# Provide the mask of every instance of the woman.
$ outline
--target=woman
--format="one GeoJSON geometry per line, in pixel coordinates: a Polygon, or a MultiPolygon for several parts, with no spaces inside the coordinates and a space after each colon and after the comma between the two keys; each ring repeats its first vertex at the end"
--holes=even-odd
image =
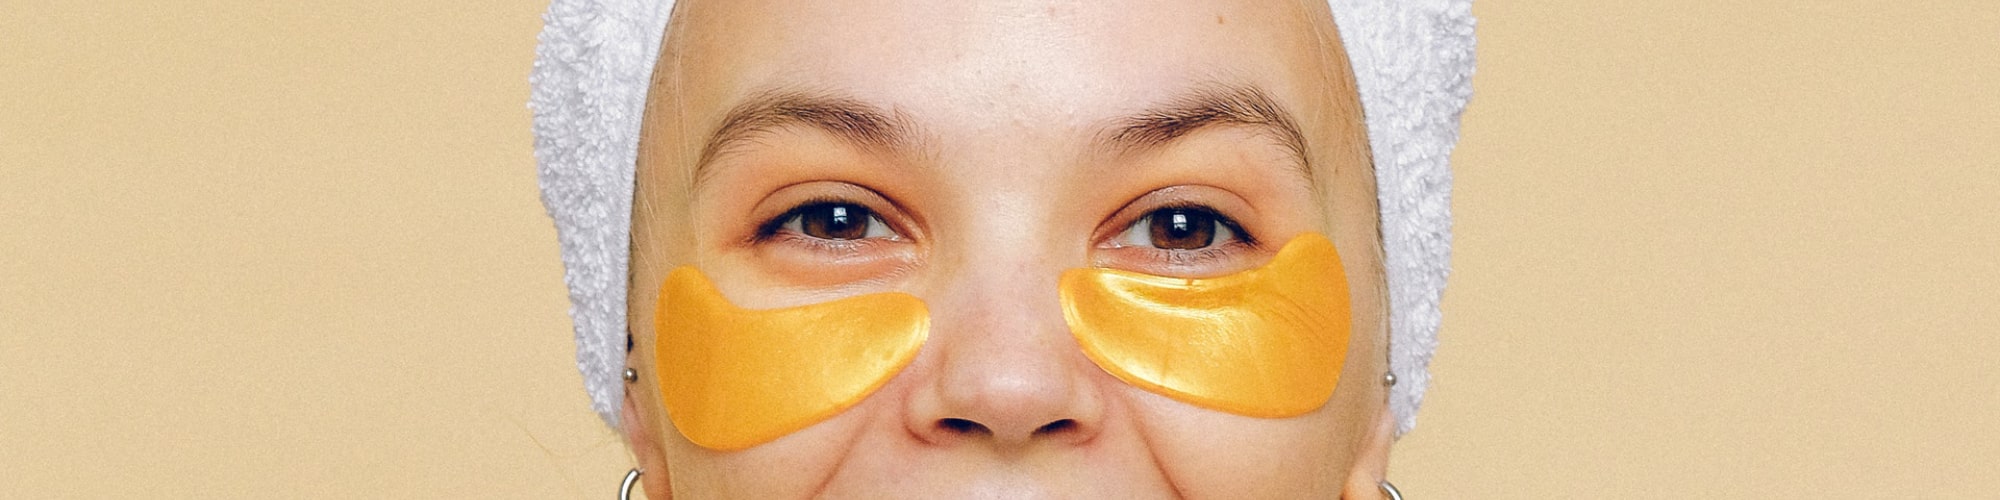
{"type": "Polygon", "coordinates": [[[902,2],[896,1],[558,2],[551,6],[534,77],[537,143],[545,200],[562,236],[583,371],[597,410],[629,439],[647,491],[659,498],[1145,498],[1383,498],[1389,444],[1410,427],[1425,381],[1448,249],[1447,157],[1468,92],[1472,25],[1465,2],[1311,1],[902,2]]]}

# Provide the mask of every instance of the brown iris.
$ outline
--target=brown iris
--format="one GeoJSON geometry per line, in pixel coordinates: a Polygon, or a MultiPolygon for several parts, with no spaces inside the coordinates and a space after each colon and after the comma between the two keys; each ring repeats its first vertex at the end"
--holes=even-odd
{"type": "Polygon", "coordinates": [[[1164,249],[1197,249],[1206,247],[1212,244],[1215,238],[1217,223],[1214,213],[1202,210],[1182,209],[1162,209],[1151,213],[1148,223],[1153,247],[1164,249]]]}
{"type": "Polygon", "coordinates": [[[863,238],[867,233],[873,217],[869,210],[858,205],[839,203],[825,203],[801,207],[797,215],[800,219],[800,231],[810,237],[833,240],[853,240],[863,238]]]}

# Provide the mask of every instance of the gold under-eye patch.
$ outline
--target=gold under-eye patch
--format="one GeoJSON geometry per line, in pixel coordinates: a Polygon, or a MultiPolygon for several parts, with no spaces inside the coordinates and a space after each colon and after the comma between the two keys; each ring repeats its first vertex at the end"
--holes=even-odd
{"type": "Polygon", "coordinates": [[[922,301],[905,293],[875,293],[810,305],[768,310],[746,310],[729,303],[699,271],[685,266],[672,270],[663,285],[655,318],[657,374],[664,406],[675,427],[693,443],[711,450],[739,450],[767,442],[825,420],[862,401],[912,360],[928,334],[929,316],[922,301]]]}
{"type": "MultiPolygon", "coordinates": [[[[1337,384],[1350,331],[1349,300],[1339,256],[1324,235],[1308,234],[1294,239],[1265,267],[1219,278],[1183,279],[1096,268],[1070,270],[1062,276],[1060,292],[1066,318],[1085,354],[1109,373],[1133,385],[1195,405],[1242,415],[1273,418],[1302,415],[1323,406],[1337,384]]],[[[662,288],[656,320],[656,370],[664,405],[675,427],[694,444],[716,450],[739,450],[774,440],[826,419],[858,404],[913,360],[929,332],[928,311],[920,299],[903,293],[868,294],[817,304],[769,310],[746,310],[729,303],[700,272],[688,266],[671,271],[662,288]]]]}
{"type": "Polygon", "coordinates": [[[1173,278],[1100,268],[1074,269],[1061,276],[1060,291],[1066,319],[1086,355],[1110,374],[1138,387],[1195,405],[1241,415],[1272,418],[1298,416],[1316,410],[1329,400],[1339,378],[1351,330],[1350,307],[1345,274],[1333,243],[1324,236],[1308,233],[1289,241],[1267,266],[1222,277],[1202,279],[1173,278]]]}

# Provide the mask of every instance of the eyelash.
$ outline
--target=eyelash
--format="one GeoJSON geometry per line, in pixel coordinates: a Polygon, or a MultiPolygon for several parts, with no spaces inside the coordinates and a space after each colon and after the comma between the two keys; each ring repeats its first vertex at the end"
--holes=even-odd
{"type": "Polygon", "coordinates": [[[808,246],[813,250],[850,252],[878,238],[865,238],[849,240],[836,240],[815,237],[803,234],[788,234],[784,227],[795,220],[801,219],[807,212],[827,208],[832,205],[841,205],[858,207],[866,211],[869,224],[880,224],[892,234],[900,237],[901,233],[879,216],[877,212],[861,202],[839,197],[814,197],[801,202],[783,212],[759,224],[749,241],[753,243],[767,243],[781,240],[808,246]]]}
{"type": "Polygon", "coordinates": [[[785,225],[794,219],[802,216],[806,210],[832,203],[841,203],[847,201],[836,198],[813,198],[794,205],[785,211],[760,223],[754,233],[752,239],[756,242],[763,242],[773,239],[785,225]]]}
{"type": "Polygon", "coordinates": [[[1169,249],[1147,246],[1114,244],[1111,248],[1150,253],[1156,260],[1172,266],[1191,266],[1231,257],[1240,251],[1258,248],[1259,240],[1234,219],[1209,206],[1191,202],[1178,202],[1161,205],[1141,213],[1120,226],[1118,232],[1113,235],[1113,241],[1150,219],[1153,215],[1163,211],[1176,210],[1202,213],[1230,232],[1233,238],[1229,241],[1198,249],[1169,249]]]}
{"type": "Polygon", "coordinates": [[[1200,213],[1214,219],[1214,221],[1234,234],[1239,241],[1249,244],[1255,244],[1258,240],[1246,230],[1235,219],[1224,214],[1220,211],[1203,204],[1190,202],[1176,202],[1161,205],[1145,211],[1120,226],[1120,234],[1132,228],[1145,221],[1153,215],[1163,211],[1183,211],[1200,213]]]}
{"type": "MultiPolygon", "coordinates": [[[[1150,209],[1120,225],[1109,248],[1146,254],[1142,259],[1176,267],[1189,267],[1232,258],[1244,251],[1259,248],[1259,240],[1236,220],[1209,206],[1191,202],[1167,203],[1150,209]],[[1150,246],[1114,244],[1118,238],[1159,212],[1176,210],[1202,213],[1231,233],[1231,239],[1198,249],[1169,249],[1150,246]]],[[[815,237],[786,230],[785,226],[810,211],[824,209],[829,205],[846,205],[867,208],[866,204],[840,197],[815,197],[802,202],[759,224],[750,241],[759,244],[778,243],[798,245],[809,251],[848,254],[854,253],[869,245],[879,243],[877,238],[838,240],[815,237]]],[[[873,224],[884,224],[892,234],[902,234],[880,218],[874,210],[869,210],[868,216],[873,224]]]]}

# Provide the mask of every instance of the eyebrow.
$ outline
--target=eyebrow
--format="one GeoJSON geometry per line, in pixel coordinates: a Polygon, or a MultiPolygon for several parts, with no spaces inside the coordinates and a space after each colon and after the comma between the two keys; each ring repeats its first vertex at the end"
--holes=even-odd
{"type": "MultiPolygon", "coordinates": [[[[907,151],[922,138],[918,129],[907,117],[857,99],[824,92],[783,89],[754,93],[726,114],[703,148],[694,169],[694,184],[700,186],[711,173],[711,165],[720,157],[730,153],[764,133],[790,126],[808,126],[866,150],[907,151]]],[[[1289,113],[1260,88],[1247,85],[1206,84],[1171,99],[1162,104],[1116,120],[1098,136],[1097,147],[1128,154],[1157,149],[1198,130],[1211,126],[1241,125],[1264,129],[1294,158],[1294,170],[1308,183],[1313,182],[1304,136],[1289,113]]]]}
{"type": "Polygon", "coordinates": [[[1293,157],[1295,170],[1310,184],[1312,177],[1305,138],[1289,112],[1258,87],[1245,85],[1207,84],[1169,100],[1163,106],[1152,108],[1119,120],[1099,142],[1100,146],[1122,153],[1133,153],[1160,148],[1186,135],[1209,126],[1240,125],[1257,128],[1270,135],[1293,157]]]}
{"type": "Polygon", "coordinates": [[[720,125],[705,144],[695,167],[695,184],[700,186],[708,175],[710,165],[719,157],[729,153],[761,134],[790,126],[804,125],[830,134],[844,141],[865,149],[886,150],[906,150],[918,137],[915,127],[904,117],[856,99],[823,93],[798,90],[773,90],[754,94],[726,114],[720,125]]]}

